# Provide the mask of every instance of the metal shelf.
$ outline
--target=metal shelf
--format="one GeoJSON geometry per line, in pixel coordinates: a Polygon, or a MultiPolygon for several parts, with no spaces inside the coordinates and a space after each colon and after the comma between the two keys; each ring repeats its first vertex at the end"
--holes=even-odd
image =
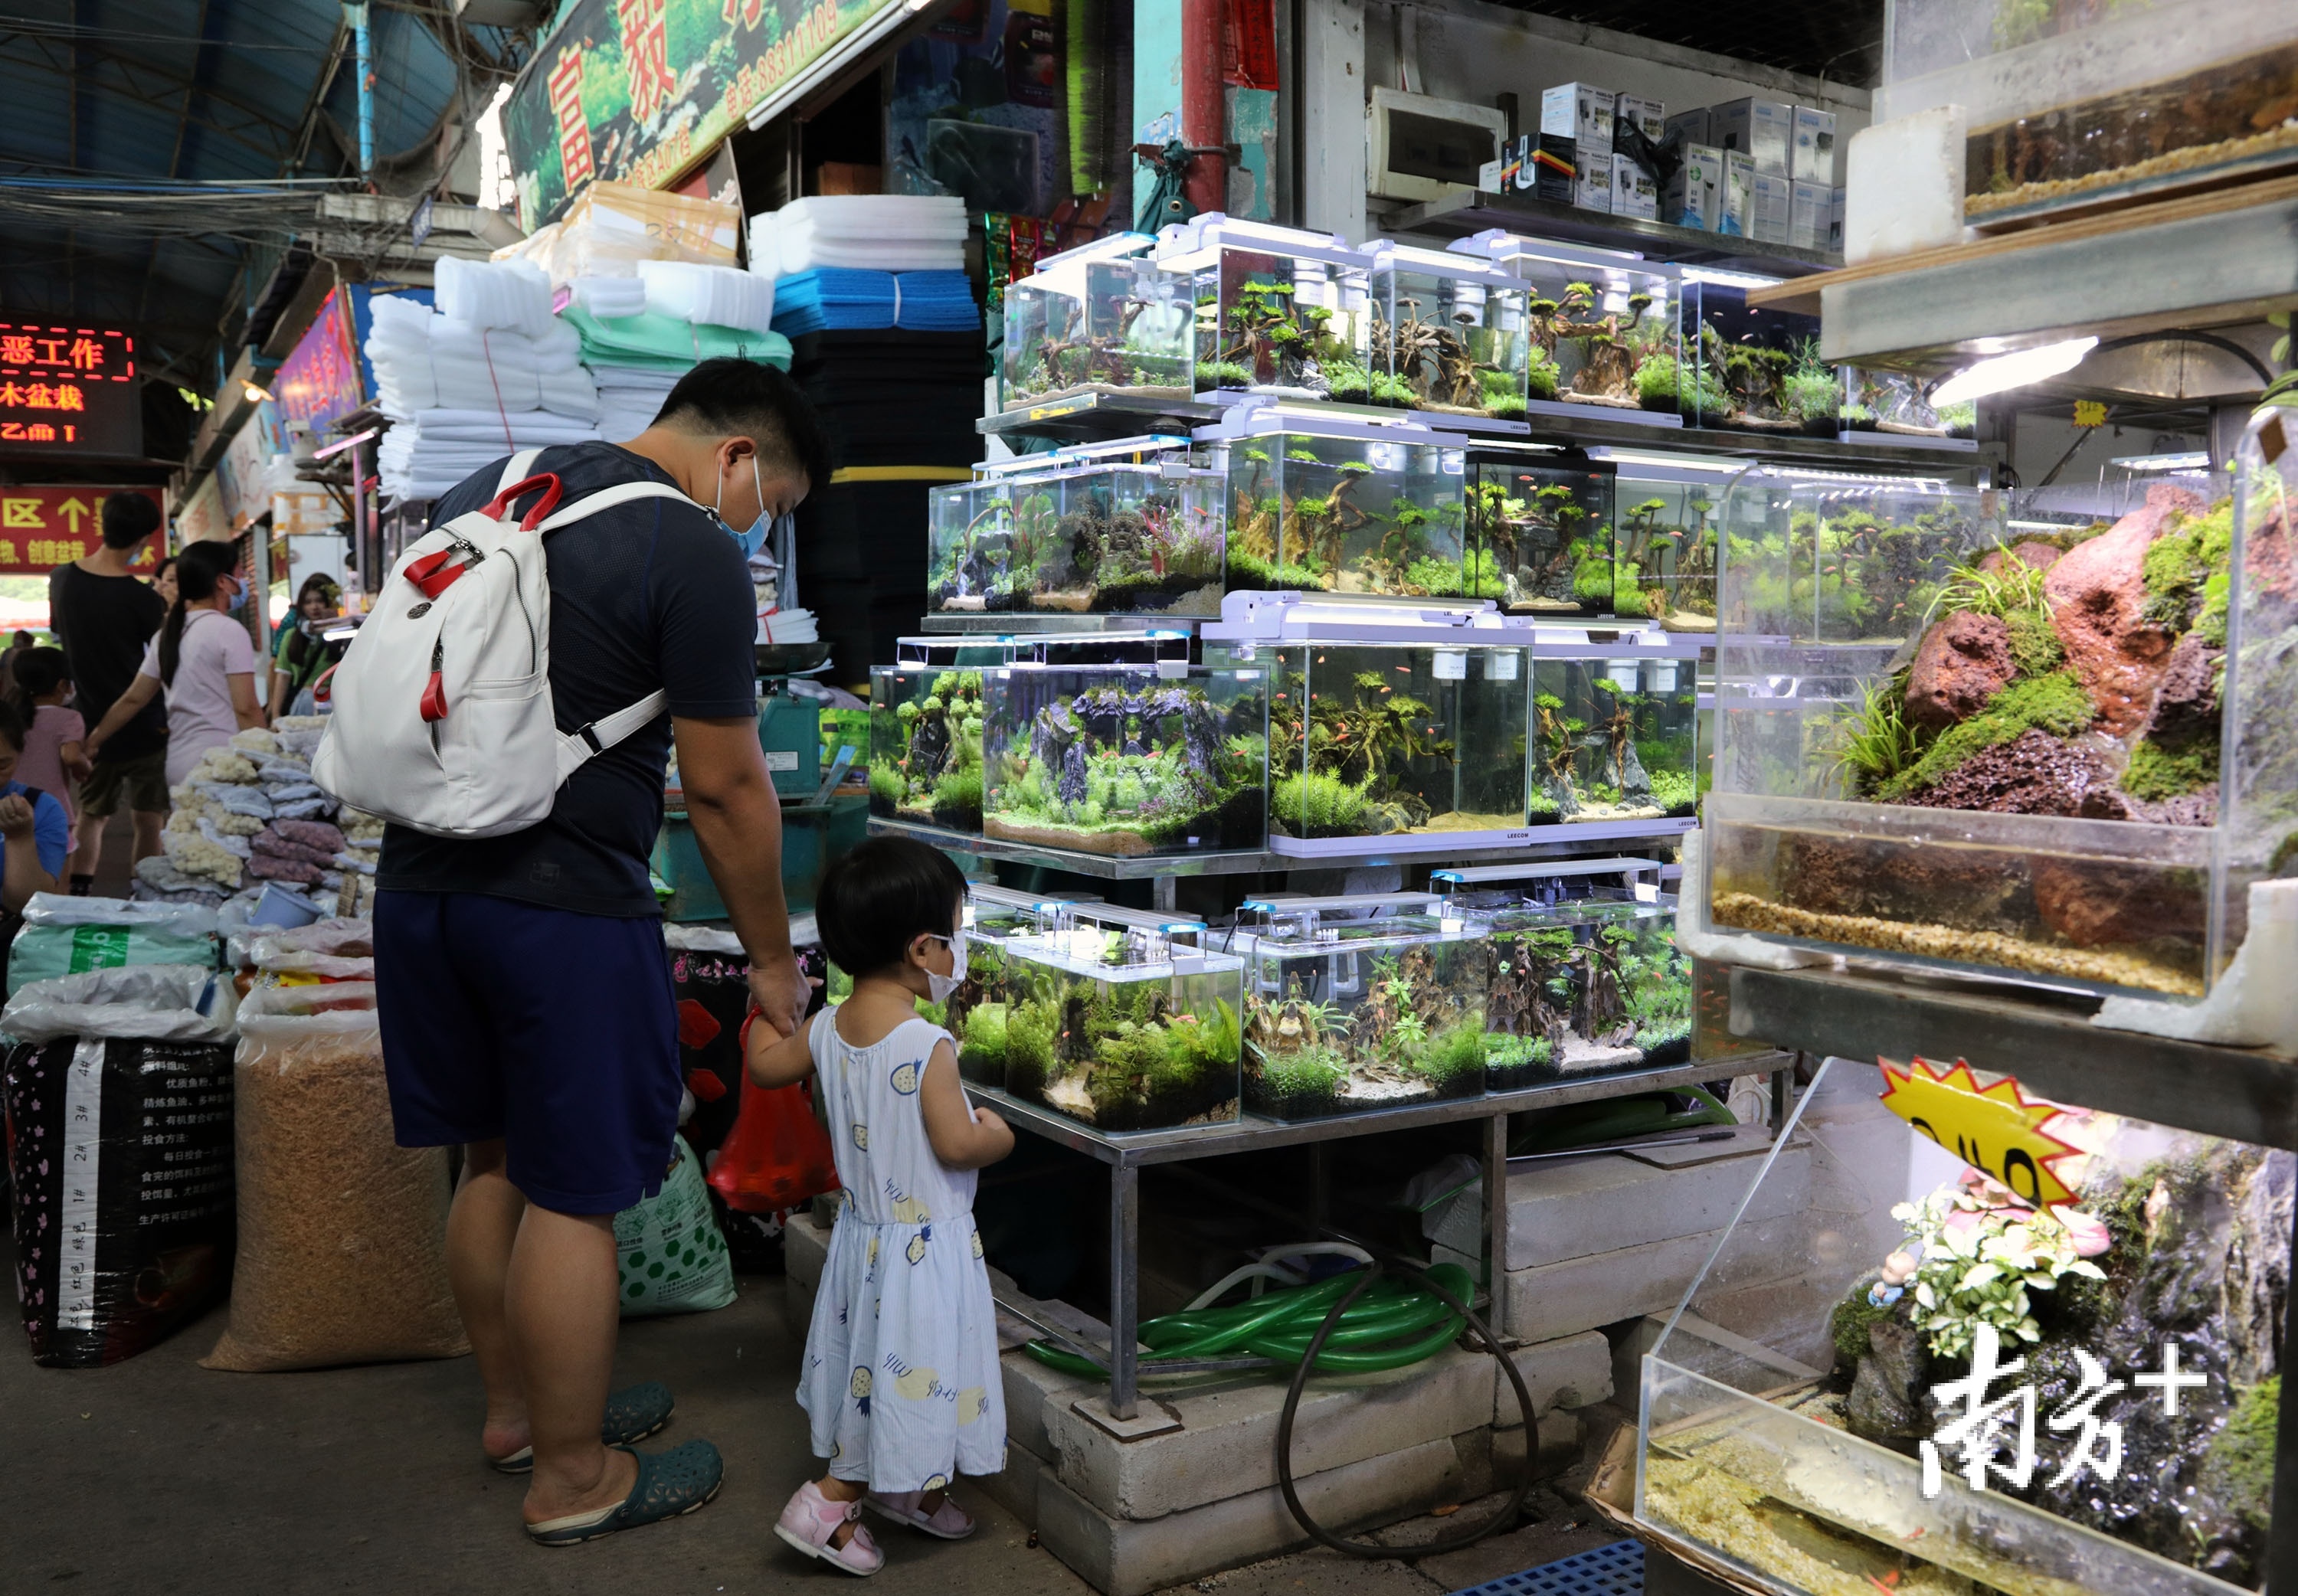
{"type": "Polygon", "coordinates": [[[977,420],[977,430],[985,435],[1046,437],[1069,442],[1096,442],[1148,434],[1186,436],[1197,427],[1219,420],[1224,409],[1220,405],[1117,393],[1089,393],[1038,405],[986,415],[977,420]]]}
{"type": "Polygon", "coordinates": [[[1840,255],[1637,219],[1619,217],[1517,194],[1455,189],[1441,199],[1389,211],[1381,219],[1384,229],[1392,234],[1413,233],[1461,237],[1495,227],[1549,240],[1631,252],[1654,260],[1706,265],[1786,278],[1841,267],[1840,255]]]}
{"type": "Polygon", "coordinates": [[[2024,1087],[2045,1097],[2196,1132],[2279,1148],[2298,1148],[2298,1056],[2175,1040],[2095,1026],[2095,998],[1931,979],[1813,970],[1780,972],[1736,967],[1730,970],[1731,1034],[1776,1047],[1864,1060],[1918,1056],[1942,1063],[1962,1059],[1979,1068],[2014,1073],[2024,1087]]]}

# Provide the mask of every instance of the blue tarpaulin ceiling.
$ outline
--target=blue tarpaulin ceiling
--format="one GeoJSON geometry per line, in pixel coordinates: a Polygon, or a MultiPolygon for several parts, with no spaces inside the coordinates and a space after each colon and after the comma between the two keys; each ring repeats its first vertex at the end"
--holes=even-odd
{"type": "MultiPolygon", "coordinates": [[[[359,186],[359,107],[351,30],[334,0],[11,0],[0,33],[0,317],[79,318],[122,325],[138,333],[147,370],[203,391],[212,386],[219,359],[228,361],[299,221],[309,222],[318,189],[359,186]]],[[[375,0],[371,12],[376,188],[408,195],[434,187],[461,130],[516,57],[507,35],[459,23],[452,0],[375,0]]]]}

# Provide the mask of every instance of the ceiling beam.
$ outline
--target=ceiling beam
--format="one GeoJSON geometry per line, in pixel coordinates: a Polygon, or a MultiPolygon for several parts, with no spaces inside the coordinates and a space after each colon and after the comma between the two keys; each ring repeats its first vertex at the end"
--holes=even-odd
{"type": "MultiPolygon", "coordinates": [[[[246,127],[264,129],[278,135],[283,145],[293,136],[293,128],[273,111],[219,89],[198,78],[196,65],[191,73],[179,72],[150,59],[125,54],[103,40],[63,40],[51,35],[25,35],[12,31],[0,22],[0,50],[21,41],[42,53],[46,69],[62,72],[72,70],[53,52],[60,45],[81,59],[153,80],[169,91],[193,95],[238,112],[246,119],[246,127]]],[[[125,93],[146,104],[161,98],[161,95],[129,83],[125,93]]],[[[195,62],[209,50],[229,49],[223,40],[210,40],[194,48],[195,62]]],[[[91,86],[123,92],[116,87],[91,79],[91,86]]]]}
{"type": "MultiPolygon", "coordinates": [[[[120,70],[118,81],[94,71],[79,72],[52,60],[37,63],[16,58],[13,64],[30,67],[70,84],[123,99],[145,107],[156,107],[175,87],[164,80],[162,89],[142,89],[128,75],[130,64],[113,57],[108,63],[120,70]]],[[[251,128],[229,126],[207,117],[195,117],[190,113],[191,92],[181,92],[180,120],[205,128],[248,150],[268,167],[277,162],[286,145],[286,130],[266,119],[252,127],[278,136],[275,142],[261,145],[250,136],[251,128]]],[[[35,39],[33,44],[45,54],[44,39],[35,39]]]]}

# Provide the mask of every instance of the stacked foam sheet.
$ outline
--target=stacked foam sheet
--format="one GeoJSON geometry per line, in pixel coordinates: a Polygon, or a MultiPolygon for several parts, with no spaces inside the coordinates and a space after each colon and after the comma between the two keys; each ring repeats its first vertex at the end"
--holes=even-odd
{"type": "Polygon", "coordinates": [[[749,222],[750,261],[753,272],[776,278],[793,277],[821,267],[850,268],[887,272],[963,271],[968,226],[963,201],[954,196],[807,196],[775,211],[754,216],[749,222]]]}
{"type": "Polygon", "coordinates": [[[366,351],[376,373],[379,408],[395,423],[377,448],[377,470],[384,493],[398,499],[436,499],[468,475],[517,450],[595,439],[600,409],[597,388],[580,363],[581,341],[574,330],[549,314],[549,287],[532,269],[514,261],[488,266],[455,260],[438,277],[440,313],[398,299],[377,295],[366,351]]]}
{"type": "Polygon", "coordinates": [[[774,329],[793,337],[819,331],[899,328],[934,332],[964,332],[979,328],[981,318],[968,279],[963,271],[918,271],[897,273],[841,268],[817,268],[781,280],[775,285],[774,329]]]}
{"type": "Polygon", "coordinates": [[[772,316],[773,285],[731,269],[670,262],[642,262],[648,268],[676,268],[649,279],[628,279],[643,286],[648,307],[633,314],[612,314],[606,307],[629,303],[627,295],[584,285],[562,317],[578,335],[583,360],[596,384],[601,408],[598,434],[608,442],[623,442],[644,431],[679,378],[701,360],[723,356],[750,359],[788,368],[790,357],[788,338],[765,327],[772,316]],[[692,318],[697,314],[738,315],[756,325],[720,325],[692,318]],[[664,305],[675,306],[690,314],[674,314],[664,305]]]}

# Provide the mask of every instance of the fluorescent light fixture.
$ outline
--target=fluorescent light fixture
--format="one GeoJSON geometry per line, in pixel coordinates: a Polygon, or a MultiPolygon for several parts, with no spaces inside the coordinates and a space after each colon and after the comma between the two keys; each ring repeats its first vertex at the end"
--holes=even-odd
{"type": "Polygon", "coordinates": [[[1591,451],[1592,457],[1618,464],[1699,471],[1724,475],[1736,474],[1747,468],[1749,462],[1742,459],[1717,460],[1630,452],[1615,450],[1591,451]]]}
{"type": "Polygon", "coordinates": [[[2028,385],[2074,368],[2100,342],[2095,336],[2086,336],[1981,360],[1942,383],[1929,398],[1935,409],[2028,385]]]}
{"type": "Polygon", "coordinates": [[[2013,518],[2006,520],[2005,524],[2009,528],[2053,532],[2060,532],[2075,529],[2089,524],[2084,521],[2062,522],[2013,518]]]}
{"type": "Polygon", "coordinates": [[[1685,267],[1681,273],[1683,280],[1695,281],[1742,289],[1760,289],[1776,285],[1783,280],[1773,277],[1701,267],[1698,268],[1685,267]]]}
{"type": "Polygon", "coordinates": [[[2211,463],[2208,452],[2194,451],[2112,458],[2110,464],[2135,472],[2207,470],[2211,463]]]}

